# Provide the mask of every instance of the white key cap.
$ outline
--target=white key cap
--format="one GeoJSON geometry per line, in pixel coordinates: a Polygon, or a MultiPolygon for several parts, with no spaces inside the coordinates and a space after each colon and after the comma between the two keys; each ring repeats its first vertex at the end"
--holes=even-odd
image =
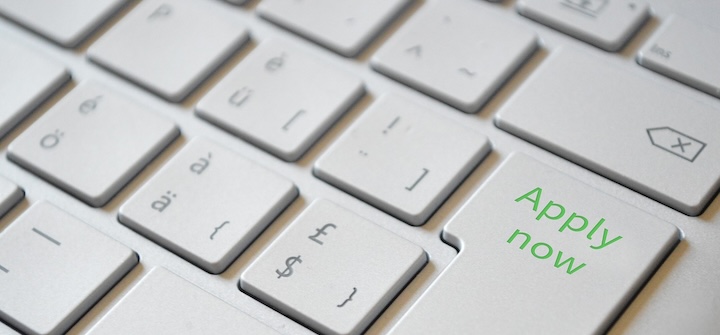
{"type": "Polygon", "coordinates": [[[410,0],[307,0],[303,1],[291,0],[263,0],[257,8],[257,13],[262,17],[310,39],[345,56],[351,57],[356,55],[408,4],[410,0]]]}
{"type": "Polygon", "coordinates": [[[483,4],[469,2],[448,4],[439,2],[433,7],[427,8],[410,22],[376,53],[371,62],[374,69],[457,108],[468,113],[476,112],[500,87],[537,47],[537,39],[534,33],[516,25],[496,19],[483,4]]]}
{"type": "Polygon", "coordinates": [[[608,328],[681,237],[677,228],[635,208],[623,203],[526,156],[512,155],[451,220],[443,231],[443,238],[460,250],[457,257],[393,330],[393,334],[464,334],[477,333],[500,334],[601,334],[608,328]],[[438,311],[443,311],[443,318],[437,317],[438,311]]]}
{"type": "Polygon", "coordinates": [[[247,0],[223,0],[225,1],[232,4],[237,5],[241,5],[247,2],[247,0]]]}
{"type": "Polygon", "coordinates": [[[517,9],[520,14],[563,32],[607,51],[616,51],[621,48],[649,17],[650,8],[647,2],[636,0],[520,0],[517,5],[517,9]]]}
{"type": "Polygon", "coordinates": [[[339,71],[274,40],[269,40],[264,42],[256,49],[197,104],[197,115],[267,150],[285,160],[292,161],[297,160],[329,127],[354,102],[364,93],[363,84],[359,79],[339,71]]]}
{"type": "Polygon", "coordinates": [[[15,331],[11,328],[0,322],[0,334],[7,335],[21,335],[15,331]]]}
{"type": "Polygon", "coordinates": [[[4,215],[13,207],[24,198],[24,191],[16,185],[10,181],[4,178],[0,177],[0,218],[4,215]]]}
{"type": "Polygon", "coordinates": [[[318,177],[412,225],[422,225],[439,206],[490,150],[490,144],[486,137],[447,120],[434,116],[430,111],[401,99],[390,97],[383,97],[372,106],[355,125],[324,154],[314,165],[314,174],[318,177]]]}
{"type": "Polygon", "coordinates": [[[672,16],[665,24],[660,32],[652,38],[638,54],[637,59],[638,63],[645,67],[720,98],[720,66],[718,66],[718,55],[720,55],[720,31],[702,26],[683,18],[672,16]]]}
{"type": "Polygon", "coordinates": [[[3,40],[0,44],[0,72],[5,79],[0,81],[0,96],[2,100],[0,107],[0,139],[6,134],[19,122],[24,118],[37,106],[69,79],[70,75],[64,68],[14,44],[3,40]]]}
{"type": "Polygon", "coordinates": [[[121,222],[211,273],[221,273],[281,211],[299,194],[293,183],[241,157],[233,152],[207,140],[198,138],[193,140],[131,198],[119,209],[119,218],[121,222]]]}
{"type": "Polygon", "coordinates": [[[500,128],[556,153],[572,161],[689,215],[699,215],[718,191],[720,184],[720,133],[716,130],[720,122],[720,110],[665,89],[643,79],[589,57],[583,53],[566,49],[552,55],[496,116],[496,124],[500,128]],[[565,97],[561,99],[548,99],[548,97],[565,97]]]}
{"type": "Polygon", "coordinates": [[[336,205],[324,200],[317,200],[269,247],[262,254],[241,276],[240,285],[242,289],[294,319],[323,334],[358,334],[365,329],[424,265],[428,259],[423,249],[336,205]]]}
{"type": "Polygon", "coordinates": [[[61,1],[53,0],[0,0],[0,13],[53,41],[65,47],[73,47],[77,45],[127,2],[127,0],[65,0],[61,1]]]}
{"type": "Polygon", "coordinates": [[[62,334],[72,325],[131,269],[138,263],[138,257],[134,252],[50,204],[42,201],[36,204],[8,227],[0,237],[0,313],[0,319],[23,332],[33,334],[62,334]]]}
{"type": "Polygon", "coordinates": [[[67,192],[96,207],[102,206],[179,134],[179,130],[172,122],[158,116],[93,82],[86,82],[79,85],[11,143],[8,150],[8,158],[53,183],[67,192]]]}
{"type": "Polygon", "coordinates": [[[218,66],[240,47],[247,38],[246,30],[242,25],[218,17],[203,7],[182,1],[147,0],[140,3],[125,17],[88,49],[88,57],[93,61],[152,91],[170,101],[177,102],[182,100],[218,66]]]}
{"type": "Polygon", "coordinates": [[[110,334],[219,334],[249,334],[268,335],[279,334],[270,328],[176,275],[162,268],[153,268],[118,304],[88,332],[93,335],[110,334]]]}

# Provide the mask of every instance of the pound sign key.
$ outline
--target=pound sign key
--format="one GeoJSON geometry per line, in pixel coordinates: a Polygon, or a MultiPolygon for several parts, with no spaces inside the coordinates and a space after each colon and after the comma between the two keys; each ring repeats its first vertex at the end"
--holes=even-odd
{"type": "Polygon", "coordinates": [[[295,263],[295,262],[300,263],[302,263],[301,257],[299,254],[297,257],[293,256],[292,257],[288,257],[285,262],[286,266],[286,269],[281,272],[278,268],[276,271],[279,280],[282,277],[290,277],[293,273],[294,272],[293,268],[292,268],[295,263]]]}
{"type": "Polygon", "coordinates": [[[319,240],[320,235],[327,235],[327,233],[324,229],[331,228],[335,229],[337,228],[335,224],[329,223],[325,225],[321,228],[316,228],[316,232],[318,232],[314,235],[308,236],[308,238],[317,243],[321,245],[323,245],[323,241],[319,240]]]}

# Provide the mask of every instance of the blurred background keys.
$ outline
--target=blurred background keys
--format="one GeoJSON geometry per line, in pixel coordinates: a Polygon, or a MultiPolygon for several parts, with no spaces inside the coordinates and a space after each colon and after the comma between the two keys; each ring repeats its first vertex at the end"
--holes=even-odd
{"type": "Polygon", "coordinates": [[[114,13],[129,1],[126,0],[0,0],[0,13],[5,16],[36,32],[58,44],[65,47],[75,47],[114,13]]]}
{"type": "Polygon", "coordinates": [[[2,100],[0,104],[0,138],[7,134],[12,128],[30,113],[49,96],[56,91],[59,87],[70,79],[70,75],[63,66],[48,60],[25,48],[10,42],[4,40],[0,42],[0,74],[10,80],[0,80],[0,96],[2,100]]]}
{"type": "Polygon", "coordinates": [[[200,6],[180,1],[147,0],[141,2],[89,48],[87,54],[91,60],[172,102],[180,102],[213,71],[236,51],[247,40],[247,31],[241,24],[227,20],[200,6]]]}
{"type": "Polygon", "coordinates": [[[356,55],[386,26],[391,22],[411,0],[308,0],[304,1],[288,0],[265,0],[260,3],[256,12],[262,17],[328,48],[344,56],[351,57],[356,55]]]}
{"type": "Polygon", "coordinates": [[[678,16],[674,16],[668,19],[652,39],[648,41],[638,54],[637,59],[638,63],[647,68],[673,79],[677,80],[697,89],[720,98],[720,62],[718,61],[720,53],[720,30],[697,24],[687,19],[678,16]]]}
{"type": "Polygon", "coordinates": [[[637,0],[520,0],[517,4],[517,10],[520,14],[574,37],[608,51],[619,51],[647,19],[650,14],[650,7],[646,2],[637,0]]]}
{"type": "Polygon", "coordinates": [[[453,2],[452,5],[439,3],[431,7],[427,6],[399,30],[372,58],[371,64],[374,69],[400,82],[438,99],[466,113],[475,113],[525,61],[537,48],[537,37],[532,31],[514,23],[498,20],[488,11],[493,8],[483,8],[486,4],[467,2],[453,2]]]}

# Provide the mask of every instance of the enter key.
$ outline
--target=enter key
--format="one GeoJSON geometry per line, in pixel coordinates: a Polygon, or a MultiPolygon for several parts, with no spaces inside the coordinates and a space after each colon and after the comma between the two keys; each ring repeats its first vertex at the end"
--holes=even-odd
{"type": "Polygon", "coordinates": [[[524,155],[513,154],[449,222],[443,233],[443,239],[460,250],[457,257],[393,330],[394,334],[438,333],[545,334],[597,334],[605,332],[679,241],[680,233],[676,227],[596,190],[524,155]],[[437,310],[452,311],[441,319],[436,317],[437,310]]]}

